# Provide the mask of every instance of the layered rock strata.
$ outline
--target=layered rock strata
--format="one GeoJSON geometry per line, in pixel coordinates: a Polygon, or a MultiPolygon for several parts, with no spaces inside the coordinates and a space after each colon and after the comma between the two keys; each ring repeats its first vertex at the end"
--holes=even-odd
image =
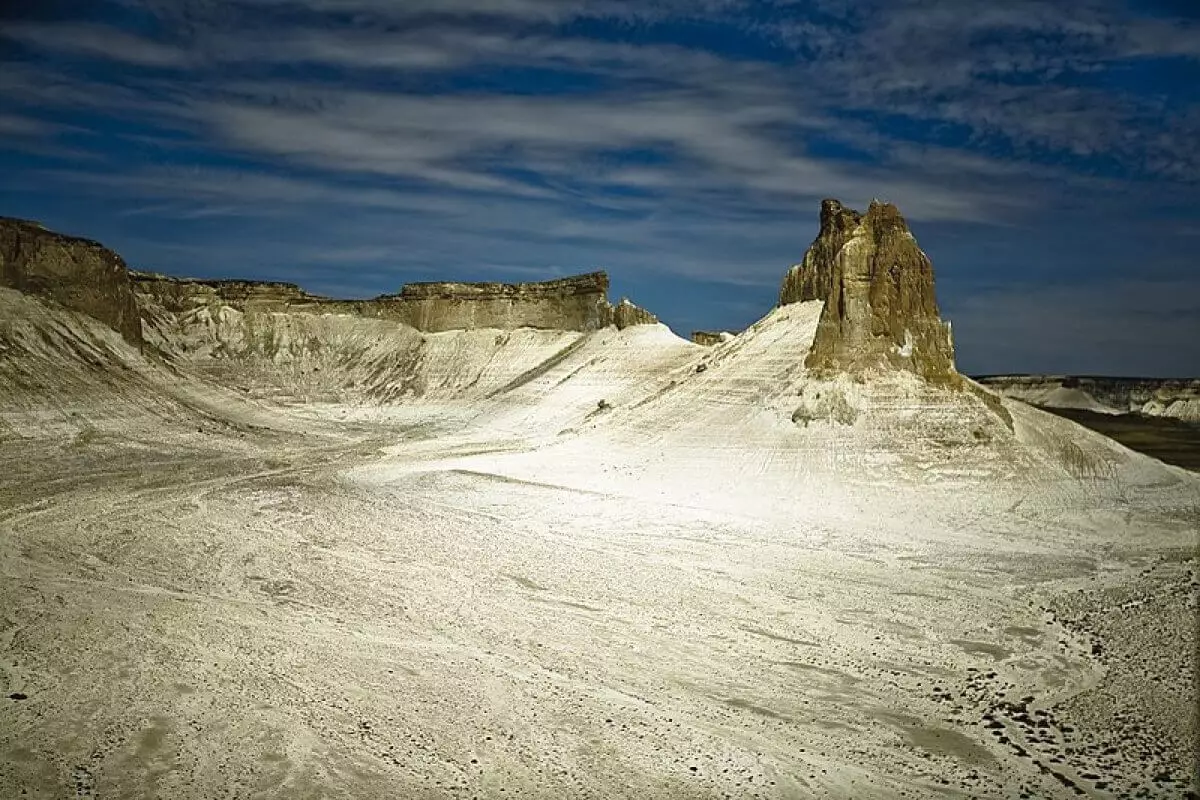
{"type": "Polygon", "coordinates": [[[631,325],[656,323],[658,318],[624,299],[614,307],[607,300],[609,278],[603,271],[543,282],[514,284],[433,282],[406,284],[398,294],[381,296],[368,300],[341,300],[309,294],[296,285],[288,283],[180,279],[152,273],[132,273],[137,294],[145,310],[164,309],[177,314],[198,308],[222,305],[244,312],[295,312],[351,314],[400,322],[425,333],[490,328],[513,330],[523,327],[549,330],[592,331],[614,324],[623,329],[631,325]]]}
{"type": "Polygon", "coordinates": [[[735,333],[727,331],[708,331],[698,330],[691,333],[691,342],[705,346],[714,346],[735,336],[735,333]]]}
{"type": "Polygon", "coordinates": [[[53,232],[32,221],[0,217],[0,285],[49,299],[68,309],[89,315],[116,330],[130,344],[140,348],[142,343],[141,322],[127,267],[119,255],[94,241],[53,232]]]}
{"type": "Polygon", "coordinates": [[[648,311],[634,304],[627,298],[622,298],[619,303],[611,307],[606,318],[620,330],[637,325],[650,325],[659,323],[658,318],[648,311]]]}
{"type": "Polygon", "coordinates": [[[282,282],[227,280],[182,279],[155,273],[130,271],[130,276],[134,290],[143,305],[150,303],[169,312],[180,313],[197,308],[215,305],[227,305],[243,311],[280,312],[313,309],[334,310],[339,306],[351,307],[351,303],[309,294],[295,284],[282,282]]]}
{"type": "Polygon", "coordinates": [[[1098,376],[1006,375],[975,377],[978,382],[1009,397],[1036,405],[1052,408],[1073,408],[1113,414],[1131,413],[1155,417],[1169,417],[1200,423],[1200,378],[1183,379],[1135,378],[1098,376]]]}
{"type": "Polygon", "coordinates": [[[524,327],[547,329],[585,331],[599,329],[609,324],[611,310],[607,298],[609,279],[605,272],[596,272],[545,282],[514,284],[492,283],[414,283],[405,285],[398,295],[385,296],[363,304],[363,312],[401,321],[425,332],[483,328],[514,329],[524,327]]]}
{"type": "Polygon", "coordinates": [[[816,300],[826,300],[831,293],[833,266],[839,253],[853,232],[860,225],[862,214],[845,207],[835,199],[822,200],[819,234],[806,252],[801,263],[793,266],[785,276],[780,295],[780,305],[816,300]]]}
{"type": "Polygon", "coordinates": [[[919,246],[895,205],[873,201],[865,215],[844,207],[836,199],[822,202],[820,231],[801,263],[788,272],[781,291],[781,305],[810,300],[823,300],[825,304],[806,364],[818,377],[844,373],[859,375],[878,369],[907,369],[935,384],[958,385],[950,326],[941,320],[935,296],[932,263],[919,246]]]}

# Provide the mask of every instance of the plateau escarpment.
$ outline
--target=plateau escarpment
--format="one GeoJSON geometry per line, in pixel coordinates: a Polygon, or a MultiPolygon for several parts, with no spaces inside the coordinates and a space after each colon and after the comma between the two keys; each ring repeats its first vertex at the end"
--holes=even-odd
{"type": "Polygon", "coordinates": [[[1167,379],[1094,376],[996,375],[977,377],[980,383],[1011,398],[1052,409],[1074,409],[1106,414],[1136,414],[1149,417],[1168,417],[1190,422],[1200,422],[1200,379],[1167,379]]]}
{"type": "Polygon", "coordinates": [[[140,319],[127,269],[120,256],[96,242],[51,231],[36,222],[0,217],[0,285],[51,300],[69,309],[92,316],[119,332],[128,343],[139,348],[142,341],[140,319]]]}
{"type": "Polygon", "coordinates": [[[608,275],[597,272],[550,281],[520,284],[435,282],[406,284],[399,293],[366,300],[340,300],[308,294],[293,283],[187,280],[146,273],[133,275],[148,339],[156,352],[174,363],[186,364],[219,383],[238,386],[251,393],[333,401],[354,398],[384,403],[406,397],[481,397],[506,385],[581,337],[612,327],[619,329],[657,323],[657,318],[624,299],[614,307],[607,301],[608,275]]]}
{"type": "Polygon", "coordinates": [[[219,305],[245,312],[278,313],[284,312],[349,314],[398,322],[426,333],[460,330],[529,328],[569,331],[594,331],[613,323],[623,328],[633,324],[653,324],[658,320],[627,301],[612,307],[608,301],[609,278],[603,271],[548,281],[512,284],[491,282],[429,282],[404,284],[399,293],[366,300],[341,300],[309,294],[293,283],[184,279],[149,273],[132,273],[135,286],[144,309],[161,309],[176,313],[219,305]]]}
{"type": "Polygon", "coordinates": [[[919,246],[895,205],[873,201],[865,215],[844,207],[836,199],[822,202],[820,231],[801,263],[787,272],[781,292],[780,305],[823,299],[825,305],[807,364],[817,376],[839,373],[862,374],[869,371],[888,368],[908,369],[933,384],[958,385],[949,325],[941,321],[935,295],[932,263],[919,246]]]}
{"type": "Polygon", "coordinates": [[[699,330],[691,332],[691,342],[705,346],[714,346],[735,337],[738,334],[728,331],[715,331],[699,330]]]}
{"type": "Polygon", "coordinates": [[[309,294],[296,284],[283,282],[238,280],[216,280],[180,278],[155,273],[130,270],[130,278],[141,308],[155,308],[174,313],[186,312],[202,307],[225,305],[243,311],[276,312],[299,311],[325,311],[350,310],[352,303],[309,294]]]}
{"type": "Polygon", "coordinates": [[[603,271],[544,282],[518,284],[433,282],[406,284],[398,295],[384,296],[363,305],[365,313],[398,320],[425,332],[487,328],[510,330],[524,327],[554,330],[590,331],[608,326],[612,311],[607,298],[609,279],[603,271]]]}

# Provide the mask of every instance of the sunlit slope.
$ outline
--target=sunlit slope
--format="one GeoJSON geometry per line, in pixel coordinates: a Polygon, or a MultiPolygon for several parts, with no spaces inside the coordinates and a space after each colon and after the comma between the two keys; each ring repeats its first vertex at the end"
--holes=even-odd
{"type": "MultiPolygon", "coordinates": [[[[242,423],[259,418],[284,424],[283,407],[310,418],[331,409],[411,421],[442,420],[429,433],[456,435],[461,444],[500,443],[508,452],[543,448],[546,452],[515,458],[507,468],[534,479],[639,492],[678,492],[709,498],[832,496],[828,487],[842,484],[986,486],[989,495],[1045,504],[1118,500],[1138,486],[1171,486],[1187,477],[1094,433],[1011,400],[1001,400],[969,382],[950,388],[933,385],[904,370],[882,370],[868,377],[815,377],[804,365],[823,309],[820,300],[779,307],[741,334],[708,349],[682,340],[660,324],[585,332],[530,329],[421,332],[397,322],[352,315],[293,312],[246,313],[227,306],[208,306],[177,314],[144,308],[145,356],[94,319],[6,290],[0,417],[9,429],[45,433],[138,419],[190,425],[196,415],[242,423]]],[[[429,442],[421,457],[438,452],[440,445],[429,442]]]]}
{"type": "Polygon", "coordinates": [[[442,466],[494,472],[517,478],[631,496],[669,497],[704,506],[763,508],[797,514],[856,500],[878,492],[907,494],[913,502],[933,501],[935,493],[972,514],[1002,514],[1008,511],[1128,507],[1140,495],[1153,508],[1197,502],[1195,477],[1130,450],[1105,437],[1016,401],[998,398],[967,380],[961,387],[937,387],[903,370],[883,371],[865,380],[844,376],[818,380],[803,366],[822,308],[816,300],[778,308],[742,334],[712,348],[690,348],[648,328],[598,334],[545,373],[490,399],[487,412],[479,416],[476,436],[526,440],[526,452],[495,454],[442,466]]]}
{"type": "Polygon", "coordinates": [[[496,391],[578,340],[583,333],[526,329],[503,331],[487,329],[424,334],[399,322],[352,315],[291,312],[244,312],[229,306],[204,306],[177,314],[154,308],[143,308],[147,341],[167,360],[219,382],[283,401],[387,403],[418,399],[478,398],[496,391]]]}
{"type": "Polygon", "coordinates": [[[171,424],[187,424],[200,414],[195,404],[168,388],[179,377],[146,359],[111,328],[89,316],[66,310],[57,304],[0,287],[0,433],[22,438],[87,435],[97,431],[171,424]]]}

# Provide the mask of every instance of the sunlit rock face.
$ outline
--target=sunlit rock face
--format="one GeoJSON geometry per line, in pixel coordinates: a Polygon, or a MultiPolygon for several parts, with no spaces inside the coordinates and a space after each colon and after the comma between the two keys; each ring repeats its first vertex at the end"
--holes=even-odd
{"type": "Polygon", "coordinates": [[[737,335],[735,332],[725,331],[716,331],[699,330],[691,332],[691,342],[705,346],[715,346],[731,339],[737,335]]]}
{"type": "Polygon", "coordinates": [[[820,232],[805,254],[801,263],[792,267],[785,277],[780,296],[780,305],[816,300],[826,300],[831,291],[833,266],[838,254],[850,236],[859,226],[862,215],[851,209],[845,208],[837,199],[822,200],[820,232]]]}
{"type": "Polygon", "coordinates": [[[426,333],[486,329],[515,330],[521,328],[585,332],[613,325],[621,329],[635,325],[658,323],[656,316],[625,299],[613,306],[608,301],[609,277],[602,271],[548,281],[527,283],[494,283],[434,282],[405,284],[399,293],[366,300],[340,300],[308,294],[295,284],[271,282],[181,279],[150,273],[132,273],[143,316],[152,317],[159,309],[179,314],[201,308],[226,306],[241,312],[305,312],[321,314],[344,314],[399,322],[426,333]]]}
{"type": "Polygon", "coordinates": [[[309,294],[295,284],[282,282],[237,280],[208,280],[179,278],[155,273],[131,271],[130,276],[141,308],[153,307],[174,313],[187,312],[201,307],[225,305],[243,311],[279,312],[304,310],[308,308],[335,311],[335,306],[348,304],[309,294]]]}
{"type": "Polygon", "coordinates": [[[932,263],[917,243],[896,206],[873,201],[865,215],[846,208],[834,199],[823,201],[820,232],[800,264],[788,272],[781,293],[781,305],[817,299],[825,302],[815,340],[805,363],[815,375],[860,374],[883,369],[906,369],[935,384],[958,385],[949,325],[941,320],[935,296],[932,263]]]}
{"type": "Polygon", "coordinates": [[[597,272],[537,283],[489,283],[435,282],[405,284],[399,293],[366,300],[339,300],[307,294],[295,284],[268,282],[191,280],[146,273],[135,273],[135,282],[144,310],[156,307],[179,313],[206,306],[227,306],[243,312],[301,312],[347,314],[397,321],[423,332],[488,329],[513,330],[524,327],[551,330],[589,331],[613,324],[613,310],[607,299],[609,280],[605,272],[597,272]]]}
{"type": "Polygon", "coordinates": [[[138,347],[142,344],[140,319],[127,269],[120,256],[96,242],[50,231],[35,222],[0,217],[0,285],[49,299],[69,309],[90,315],[118,331],[127,342],[138,347]]]}
{"type": "Polygon", "coordinates": [[[544,329],[584,331],[595,330],[610,324],[611,308],[607,299],[609,280],[605,272],[595,272],[551,281],[515,284],[491,283],[417,283],[404,285],[399,295],[382,297],[364,304],[366,313],[399,320],[422,331],[430,332],[492,328],[509,330],[524,327],[544,329]]]}
{"type": "Polygon", "coordinates": [[[657,324],[659,320],[655,315],[631,302],[626,298],[622,298],[619,303],[611,307],[610,317],[612,322],[620,331],[633,326],[657,324]]]}

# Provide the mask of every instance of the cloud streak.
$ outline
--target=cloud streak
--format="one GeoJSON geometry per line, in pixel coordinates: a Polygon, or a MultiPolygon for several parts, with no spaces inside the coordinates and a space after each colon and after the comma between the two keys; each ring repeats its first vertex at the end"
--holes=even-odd
{"type": "MultiPolygon", "coordinates": [[[[678,277],[725,284],[725,305],[708,300],[712,327],[745,325],[743,308],[769,306],[778,274],[798,257],[814,231],[816,201],[828,195],[859,205],[876,196],[899,203],[930,250],[944,254],[938,268],[959,312],[971,317],[998,313],[997,274],[1050,285],[1061,276],[1065,256],[1074,275],[1101,261],[1111,283],[1120,237],[1153,240],[1155,281],[1179,277],[1200,181],[1200,93],[1195,21],[1150,16],[1119,0],[1084,0],[1069,7],[1024,0],[998,5],[977,0],[847,0],[624,3],[607,0],[184,0],[100,0],[86,19],[32,19],[0,28],[3,162],[17,182],[0,191],[1,201],[104,224],[119,236],[147,226],[181,240],[178,250],[146,243],[145,256],[193,259],[219,227],[248,249],[256,236],[277,243],[277,257],[244,259],[277,277],[287,264],[330,287],[391,289],[403,274],[428,276],[442,270],[546,276],[599,266],[651,295],[678,277]],[[991,306],[960,301],[987,295],[991,306]]],[[[970,346],[1002,350],[983,336],[970,346]]]]}

